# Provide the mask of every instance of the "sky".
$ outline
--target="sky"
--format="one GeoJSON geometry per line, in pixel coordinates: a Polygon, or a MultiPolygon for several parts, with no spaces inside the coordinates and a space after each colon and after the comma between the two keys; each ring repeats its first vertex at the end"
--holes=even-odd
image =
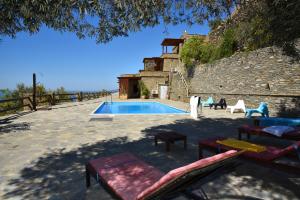
{"type": "Polygon", "coordinates": [[[136,73],[143,68],[143,57],[151,57],[160,56],[162,52],[161,43],[165,37],[172,38],[179,38],[185,30],[189,33],[198,34],[207,34],[209,31],[207,24],[190,26],[183,24],[175,26],[167,26],[167,33],[163,24],[152,28],[145,28],[138,32],[130,33],[128,37],[122,37],[114,38],[111,42],[104,44],[97,44],[92,38],[78,39],[74,33],[65,32],[61,33],[44,27],[37,34],[31,35],[27,33],[19,33],[15,39],[4,37],[0,43],[0,89],[14,89],[17,83],[24,83],[28,86],[32,84],[32,73],[36,73],[38,83],[42,83],[46,89],[55,89],[62,86],[69,91],[98,91],[104,89],[110,90],[118,88],[117,79],[118,76],[125,73],[136,73]]]}

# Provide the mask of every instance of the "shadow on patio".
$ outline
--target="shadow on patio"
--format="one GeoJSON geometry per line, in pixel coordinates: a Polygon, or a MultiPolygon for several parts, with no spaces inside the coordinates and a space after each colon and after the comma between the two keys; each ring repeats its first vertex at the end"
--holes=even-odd
{"type": "MultiPolygon", "coordinates": [[[[56,149],[40,157],[29,166],[20,172],[20,177],[8,181],[9,190],[5,191],[4,198],[41,199],[112,199],[107,193],[93,182],[92,188],[87,191],[85,187],[84,169],[84,165],[88,160],[102,156],[106,156],[127,151],[136,155],[150,164],[155,166],[165,172],[170,170],[197,160],[197,140],[219,135],[236,137],[236,127],[241,124],[246,123],[245,119],[227,119],[223,118],[215,119],[202,118],[200,121],[196,122],[192,120],[178,120],[173,123],[149,128],[142,131],[143,137],[138,140],[131,140],[127,137],[120,137],[97,142],[93,144],[85,144],[78,148],[70,151],[63,149],[56,149]],[[171,147],[171,153],[165,153],[163,143],[155,148],[152,135],[162,130],[174,130],[188,135],[188,148],[185,152],[181,144],[176,144],[171,147]]],[[[216,179],[205,184],[204,187],[209,197],[213,199],[219,198],[236,199],[257,199],[258,197],[262,199],[296,199],[300,196],[299,185],[292,180],[300,177],[261,167],[250,163],[246,163],[230,174],[224,175],[216,179]]]]}

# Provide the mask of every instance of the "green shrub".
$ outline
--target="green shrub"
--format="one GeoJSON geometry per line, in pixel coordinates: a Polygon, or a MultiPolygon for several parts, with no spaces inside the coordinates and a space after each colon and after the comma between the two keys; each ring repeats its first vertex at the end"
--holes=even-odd
{"type": "Polygon", "coordinates": [[[239,46],[246,50],[254,50],[260,48],[261,48],[272,45],[272,38],[273,38],[272,34],[269,30],[269,22],[261,16],[258,15],[254,17],[249,21],[245,21],[240,23],[239,24],[236,28],[237,31],[236,38],[238,42],[238,46],[239,46]]]}
{"type": "Polygon", "coordinates": [[[234,29],[227,29],[224,33],[222,41],[219,47],[219,51],[218,53],[220,58],[232,56],[231,55],[236,51],[237,43],[235,39],[234,29]]]}
{"type": "Polygon", "coordinates": [[[149,97],[150,93],[150,92],[146,86],[143,81],[140,81],[139,83],[139,87],[141,96],[149,97]]]}
{"type": "Polygon", "coordinates": [[[218,45],[215,45],[211,43],[205,43],[202,45],[202,49],[200,59],[200,63],[206,64],[204,63],[210,63],[220,58],[219,55],[219,49],[218,45]]]}
{"type": "Polygon", "coordinates": [[[202,38],[197,37],[193,37],[189,39],[188,39],[184,44],[181,51],[180,56],[183,62],[187,68],[188,68],[192,67],[195,61],[199,61],[201,56],[201,52],[203,48],[203,44],[204,42],[202,38]]]}
{"type": "Polygon", "coordinates": [[[213,44],[208,42],[206,42],[201,38],[197,37],[193,37],[187,40],[184,44],[182,48],[181,53],[180,55],[183,62],[187,68],[189,68],[193,67],[195,62],[205,63],[209,63],[222,58],[231,56],[237,49],[237,43],[235,37],[234,30],[230,29],[228,29],[224,34],[220,44],[218,45],[213,44]]]}

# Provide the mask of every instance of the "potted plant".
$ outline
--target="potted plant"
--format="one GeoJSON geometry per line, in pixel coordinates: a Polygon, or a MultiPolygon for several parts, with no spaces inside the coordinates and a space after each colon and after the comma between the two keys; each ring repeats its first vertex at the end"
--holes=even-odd
{"type": "Polygon", "coordinates": [[[142,97],[142,99],[146,99],[149,98],[149,94],[150,94],[149,90],[146,88],[145,87],[142,91],[141,99],[142,97]]]}
{"type": "Polygon", "coordinates": [[[139,83],[141,96],[142,99],[146,99],[150,97],[149,96],[150,92],[146,86],[143,81],[140,81],[140,85],[139,83]]]}

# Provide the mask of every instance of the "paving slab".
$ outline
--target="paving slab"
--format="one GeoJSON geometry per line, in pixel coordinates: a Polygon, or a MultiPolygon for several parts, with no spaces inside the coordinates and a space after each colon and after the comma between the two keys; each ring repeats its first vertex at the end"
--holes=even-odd
{"type": "MultiPolygon", "coordinates": [[[[195,121],[187,115],[146,115],[116,116],[111,120],[91,120],[89,115],[105,98],[86,101],[67,103],[53,106],[51,110],[41,110],[24,114],[10,116],[10,120],[3,120],[4,116],[0,118],[0,181],[0,199],[87,199],[92,200],[97,199],[110,200],[114,199],[106,191],[94,182],[89,190],[85,188],[84,165],[88,160],[102,156],[107,156],[126,151],[133,153],[150,164],[165,172],[197,160],[197,141],[214,136],[237,137],[237,127],[246,123],[251,124],[251,120],[245,119],[243,113],[230,114],[222,110],[212,110],[204,108],[199,121],[195,121]],[[165,152],[164,145],[154,146],[153,135],[161,130],[171,130],[187,135],[188,149],[184,151],[181,144],[173,144],[171,152],[165,152]]],[[[250,163],[245,163],[233,171],[206,182],[202,187],[210,199],[300,199],[300,177],[267,168],[250,163]]],[[[157,99],[144,101],[158,101],[185,110],[189,107],[187,103],[157,99]]],[[[284,145],[289,143],[269,138],[265,139],[254,137],[253,141],[257,142],[284,145]]],[[[119,101],[115,95],[113,101],[119,101]]],[[[130,101],[142,101],[138,98],[130,101]]],[[[186,199],[181,196],[177,199],[186,199]]]]}

